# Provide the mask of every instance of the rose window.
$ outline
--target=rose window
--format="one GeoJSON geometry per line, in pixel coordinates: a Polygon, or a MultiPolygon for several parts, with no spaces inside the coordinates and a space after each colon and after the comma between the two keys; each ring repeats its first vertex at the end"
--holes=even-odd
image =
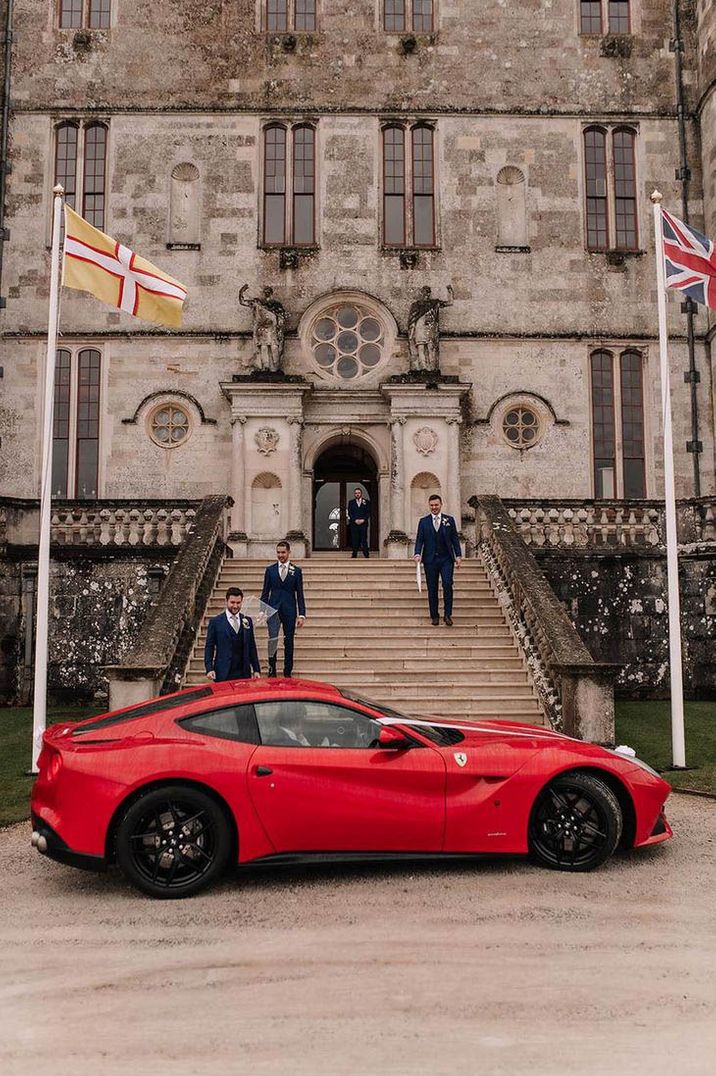
{"type": "Polygon", "coordinates": [[[186,412],[181,408],[172,404],[166,404],[155,410],[151,417],[150,426],[150,434],[154,442],[166,448],[175,447],[186,439],[190,429],[189,418],[186,412]]]}
{"type": "Polygon", "coordinates": [[[343,303],[323,312],[313,325],[310,341],[315,361],[321,370],[345,380],[353,379],[369,372],[378,365],[383,356],[384,344],[383,326],[373,314],[352,303],[343,303]]]}
{"type": "Polygon", "coordinates": [[[503,421],[503,433],[508,442],[515,448],[524,449],[531,447],[537,442],[540,432],[539,418],[530,408],[519,406],[511,409],[505,414],[503,421]]]}

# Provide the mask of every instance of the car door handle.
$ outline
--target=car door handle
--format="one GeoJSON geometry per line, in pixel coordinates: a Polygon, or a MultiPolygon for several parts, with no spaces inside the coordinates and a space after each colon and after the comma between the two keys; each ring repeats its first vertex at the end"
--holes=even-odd
{"type": "Polygon", "coordinates": [[[255,772],[258,777],[268,776],[273,773],[272,769],[266,766],[258,766],[255,772]]]}

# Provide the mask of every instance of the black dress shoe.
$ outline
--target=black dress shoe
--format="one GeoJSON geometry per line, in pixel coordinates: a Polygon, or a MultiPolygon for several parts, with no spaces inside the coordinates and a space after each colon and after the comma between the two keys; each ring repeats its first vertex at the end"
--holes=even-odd
{"type": "Polygon", "coordinates": [[[354,553],[351,555],[351,559],[357,559],[357,555],[358,554],[354,553]]]}
{"type": "Polygon", "coordinates": [[[444,621],[447,626],[453,626],[453,621],[451,616],[446,615],[444,618],[444,621]]]}
{"type": "Polygon", "coordinates": [[[439,626],[440,622],[440,621],[439,617],[432,617],[432,625],[435,626],[439,626]]]}
{"type": "Polygon", "coordinates": [[[268,672],[268,678],[276,678],[277,674],[276,669],[271,667],[268,672]]]}
{"type": "Polygon", "coordinates": [[[365,559],[369,559],[369,555],[368,553],[364,553],[364,557],[365,559]]]}

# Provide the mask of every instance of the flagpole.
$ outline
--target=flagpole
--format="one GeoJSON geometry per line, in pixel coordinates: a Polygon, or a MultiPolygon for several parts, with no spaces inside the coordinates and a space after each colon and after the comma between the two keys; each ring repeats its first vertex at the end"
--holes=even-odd
{"type": "Polygon", "coordinates": [[[664,447],[664,472],[669,631],[672,761],[674,768],[686,768],[685,747],[681,635],[678,566],[678,553],[670,387],[666,303],[666,290],[661,193],[655,189],[651,196],[653,207],[656,255],[659,339],[664,447]]]}
{"type": "Polygon", "coordinates": [[[42,744],[42,738],[46,725],[48,646],[50,544],[51,514],[51,497],[54,389],[58,326],[60,249],[60,240],[64,190],[60,184],[53,188],[54,197],[47,348],[44,385],[43,438],[40,501],[40,525],[36,605],[32,753],[31,773],[38,773],[37,763],[42,744]]]}

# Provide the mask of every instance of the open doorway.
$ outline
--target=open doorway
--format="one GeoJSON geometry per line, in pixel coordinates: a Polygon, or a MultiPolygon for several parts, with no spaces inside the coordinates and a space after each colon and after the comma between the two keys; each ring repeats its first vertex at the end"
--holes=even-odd
{"type": "Polygon", "coordinates": [[[378,489],[376,464],[369,452],[357,445],[341,444],[328,449],[317,459],[314,468],[313,495],[313,549],[317,551],[340,551],[350,549],[350,539],[347,523],[347,505],[358,487],[370,503],[369,547],[371,551],[378,552],[378,489]]]}

